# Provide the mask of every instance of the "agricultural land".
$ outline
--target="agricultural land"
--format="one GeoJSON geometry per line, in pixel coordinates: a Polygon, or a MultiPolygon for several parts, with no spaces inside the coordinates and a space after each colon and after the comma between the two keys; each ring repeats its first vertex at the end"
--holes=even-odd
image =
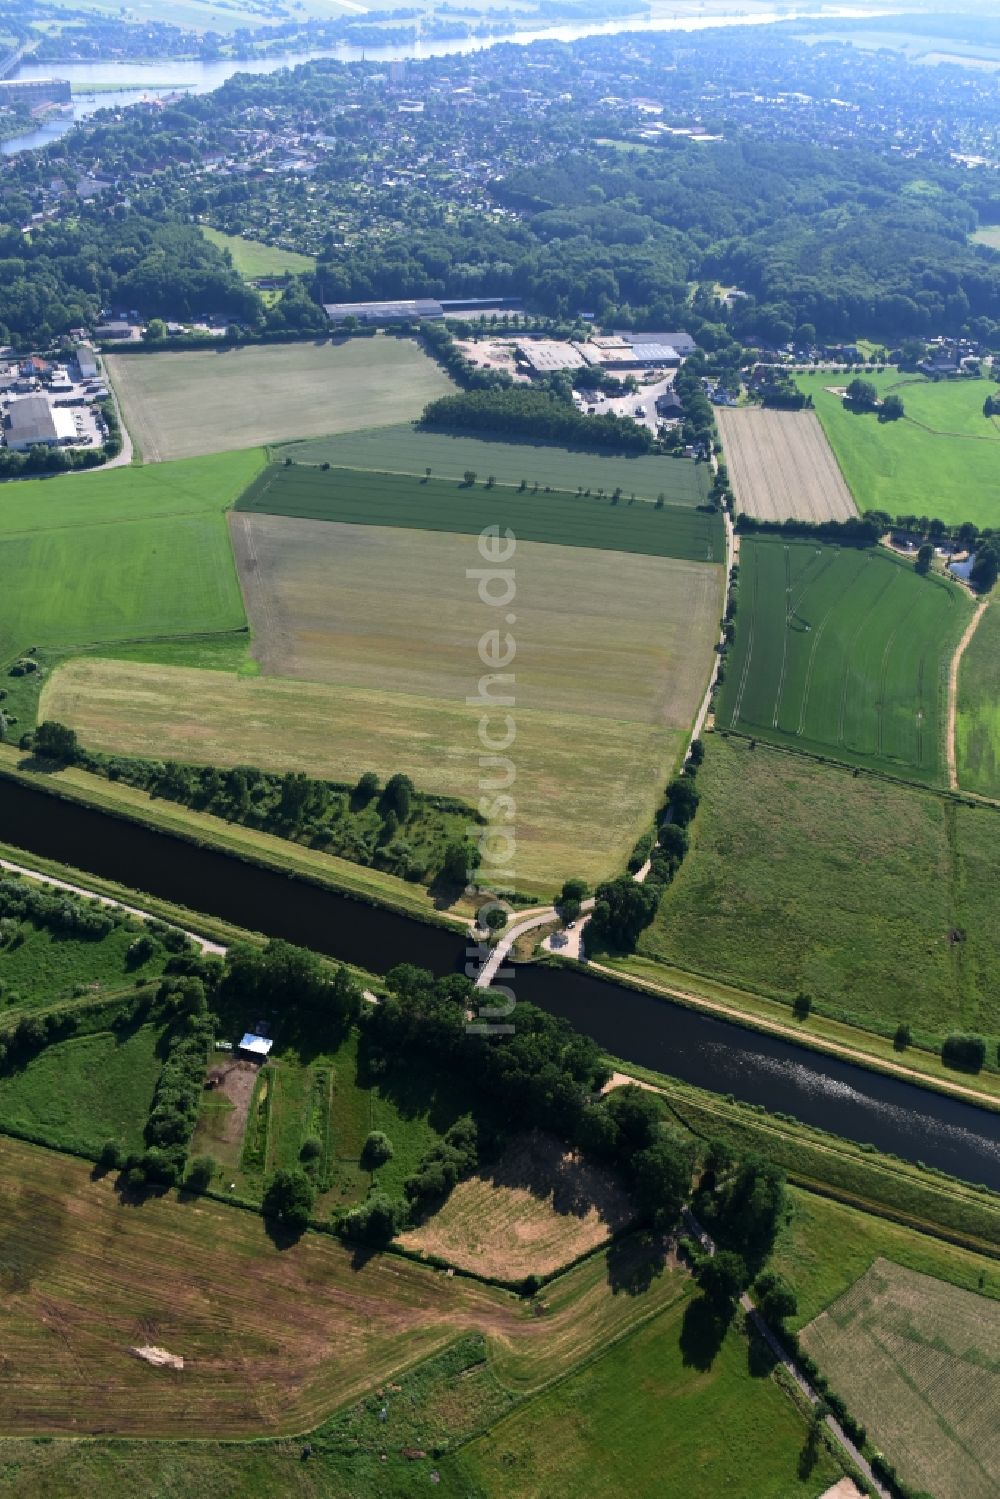
{"type": "Polygon", "coordinates": [[[396,526],[476,535],[492,524],[511,528],[519,542],[546,542],[606,551],[626,551],[698,561],[722,561],[726,552],[720,513],[676,505],[659,505],[627,496],[542,492],[490,485],[486,475],[479,484],[457,483],[400,474],[273,464],[264,469],[238,500],[237,510],[305,519],[347,522],[357,525],[396,526]]]}
{"type": "Polygon", "coordinates": [[[326,340],[262,346],[108,356],[106,363],[121,402],[126,425],[147,464],[221,452],[417,418],[428,402],[453,390],[451,382],[413,340],[378,337],[335,343],[326,340]]]}
{"type": "Polygon", "coordinates": [[[956,753],[958,778],[961,788],[992,798],[1000,798],[1000,604],[993,602],[987,607],[962,657],[959,670],[956,730],[956,753]]]}
{"type": "Polygon", "coordinates": [[[0,504],[0,567],[5,581],[0,596],[0,664],[33,646],[60,648],[246,630],[246,621],[223,512],[261,467],[261,455],[251,452],[138,470],[127,469],[25,481],[5,486],[0,504]]]}
{"type": "Polygon", "coordinates": [[[259,278],[306,274],[315,270],[315,261],[313,257],[236,235],[230,235],[203,224],[200,231],[209,242],[230,255],[234,268],[246,279],[252,281],[259,278]]]}
{"type": "Polygon", "coordinates": [[[846,1293],[802,1331],[801,1341],[851,1408],[864,1410],[868,1431],[908,1483],[941,1499],[991,1499],[1000,1485],[1000,1466],[995,1438],[1000,1415],[1000,1305],[880,1258],[846,1293]]]}
{"type": "MultiPolygon", "coordinates": [[[[261,678],[82,658],[56,670],[43,688],[42,715],[72,724],[90,748],[222,765],[251,764],[351,781],[368,768],[386,776],[402,770],[423,790],[475,800],[478,783],[476,713],[465,703],[479,679],[477,643],[494,612],[479,602],[465,572],[480,560],[473,537],[239,514],[232,519],[261,678]]],[[[525,889],[547,891],[572,872],[598,878],[623,862],[653,810],[704,692],[721,598],[721,569],[707,564],[524,543],[517,547],[518,881],[525,889]]]]}
{"type": "Polygon", "coordinates": [[[934,574],[919,576],[909,562],[883,550],[846,548],[803,541],[745,538],[741,546],[736,637],[716,711],[719,726],[931,783],[943,783],[946,776],[947,679],[951,658],[972,611],[969,599],[959,586],[934,574]]]}
{"type": "Polygon", "coordinates": [[[989,893],[997,877],[997,813],[991,808],[957,804],[940,795],[713,733],[699,774],[702,798],[689,852],[638,951],[696,973],[710,974],[791,1001],[802,991],[826,1014],[890,1034],[900,1022],[935,1043],[950,1029],[1000,1033],[994,976],[1000,951],[989,893]]]}
{"type": "Polygon", "coordinates": [[[426,1222],[400,1237],[405,1246],[439,1257],[460,1268],[514,1280],[530,1273],[545,1275],[594,1248],[628,1225],[634,1211],[625,1193],[609,1173],[562,1148],[552,1137],[532,1134],[508,1149],[500,1160],[458,1184],[442,1208],[426,1222]]]}
{"type": "Polygon", "coordinates": [[[979,379],[934,382],[890,371],[879,375],[866,375],[882,396],[892,391],[903,399],[905,416],[898,421],[880,422],[876,413],[858,413],[845,409],[837,383],[847,378],[818,372],[798,377],[799,387],[813,397],[815,409],[859,510],[883,510],[893,517],[904,515],[935,517],[954,527],[968,520],[983,529],[1000,526],[997,474],[1000,463],[1000,420],[983,416],[984,401],[998,389],[995,383],[979,379]]]}
{"type": "Polygon", "coordinates": [[[849,520],[857,514],[854,502],[818,421],[812,412],[721,408],[715,413],[738,510],[757,519],[769,521],[799,520],[815,523],[849,520]]]}
{"type": "Polygon", "coordinates": [[[624,494],[655,501],[662,493],[668,505],[697,505],[706,502],[708,491],[708,466],[665,455],[628,457],[566,449],[553,444],[492,440],[420,429],[409,423],[342,434],[336,437],[292,444],[276,449],[276,458],[292,457],[297,465],[330,463],[333,467],[425,476],[429,467],[434,478],[459,479],[470,469],[484,482],[491,473],[500,485],[538,485],[561,491],[574,490],[579,486],[595,495],[600,487],[609,495],[619,486],[624,494]]]}

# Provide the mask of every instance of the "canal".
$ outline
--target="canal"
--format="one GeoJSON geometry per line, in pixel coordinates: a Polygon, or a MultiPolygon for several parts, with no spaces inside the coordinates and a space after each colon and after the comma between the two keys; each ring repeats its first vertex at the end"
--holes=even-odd
{"type": "MultiPolygon", "coordinates": [[[[820,1054],[693,1009],[582,972],[521,965],[510,982],[517,997],[563,1017],[625,1061],[648,1067],[695,1085],[793,1115],[808,1124],[1000,1190],[1000,1117],[957,1099],[820,1054]]],[[[443,974],[465,966],[465,947],[459,935],[306,881],[0,777],[0,839],[28,853],[58,861],[250,929],[286,939],[378,973],[407,961],[443,974]]]]}

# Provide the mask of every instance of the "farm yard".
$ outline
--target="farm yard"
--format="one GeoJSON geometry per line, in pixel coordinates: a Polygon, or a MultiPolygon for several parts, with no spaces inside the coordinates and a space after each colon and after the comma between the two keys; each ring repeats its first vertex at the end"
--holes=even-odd
{"type": "Polygon", "coordinates": [[[971,613],[971,602],[958,586],[936,575],[918,576],[910,563],[882,550],[844,548],[803,541],[745,538],[741,547],[736,638],[728,660],[716,715],[717,725],[927,782],[943,784],[946,768],[947,677],[950,660],[971,613]]]}
{"type": "Polygon", "coordinates": [[[708,736],[699,782],[702,797],[689,853],[639,946],[640,953],[694,973],[703,973],[792,1002],[801,991],[825,1014],[890,1034],[902,1021],[933,1044],[954,1028],[1000,1037],[1000,1009],[994,976],[1000,956],[1000,934],[990,903],[998,872],[998,813],[989,807],[960,806],[936,794],[767,747],[715,734],[708,736]]]}
{"type": "Polygon", "coordinates": [[[856,414],[844,408],[841,396],[828,389],[830,374],[816,373],[797,377],[799,388],[813,396],[815,409],[859,510],[880,509],[892,516],[911,515],[935,517],[954,527],[968,520],[981,528],[1000,527],[1000,492],[996,478],[1000,467],[1000,421],[983,416],[985,398],[999,389],[995,383],[980,379],[933,382],[893,372],[866,376],[883,396],[891,391],[902,398],[906,414],[900,421],[880,422],[875,413],[856,414]]]}
{"type": "Polygon", "coordinates": [[[610,495],[617,486],[626,494],[655,501],[661,493],[669,505],[700,505],[708,500],[709,466],[670,456],[641,456],[633,458],[567,449],[555,444],[490,440],[423,430],[408,423],[365,430],[279,447],[274,455],[280,460],[291,456],[297,465],[329,463],[332,467],[414,475],[424,479],[428,467],[436,479],[461,479],[467,469],[475,471],[481,481],[493,473],[498,484],[517,487],[522,481],[565,492],[581,487],[596,492],[600,486],[610,495]]]}
{"type": "Polygon", "coordinates": [[[722,561],[726,553],[721,515],[678,505],[657,506],[646,501],[614,500],[613,493],[603,497],[489,487],[483,474],[478,485],[458,484],[406,475],[344,469],[324,470],[280,464],[265,468],[237,501],[237,510],[315,520],[477,535],[490,524],[509,527],[520,542],[547,542],[587,548],[683,558],[693,561],[722,561]]]}
{"type": "Polygon", "coordinates": [[[993,798],[1000,798],[1000,604],[992,601],[980,619],[975,632],[962,657],[959,670],[956,730],[956,759],[959,784],[963,789],[993,798]]]}
{"type": "Polygon", "coordinates": [[[250,448],[299,437],[307,438],[415,418],[432,399],[453,392],[451,382],[413,340],[379,337],[335,343],[326,341],[128,355],[108,355],[105,362],[121,403],[127,427],[147,463],[250,448]]]}
{"type": "MultiPolygon", "coordinates": [[[[496,620],[465,575],[482,562],[472,537],[236,514],[233,523],[261,678],[80,657],[55,671],[44,687],[41,712],[75,727],[88,747],[225,766],[249,763],[350,781],[369,768],[383,777],[402,770],[425,792],[453,794],[475,804],[479,792],[477,710],[465,702],[480,680],[478,640],[496,620]]],[[[671,559],[615,555],[613,568],[606,553],[523,543],[516,549],[517,623],[518,885],[546,894],[572,872],[595,880],[623,863],[662,795],[706,685],[721,600],[721,568],[671,559]]]]}
{"type": "Polygon", "coordinates": [[[5,582],[0,594],[0,663],[33,646],[60,646],[243,630],[246,622],[223,511],[261,467],[260,454],[246,453],[148,469],[126,470],[25,481],[5,487],[0,513],[0,568],[5,582]]]}
{"type": "Polygon", "coordinates": [[[858,513],[833,453],[813,412],[723,408],[715,412],[738,511],[760,520],[779,521],[794,519],[816,523],[849,520],[858,513]]]}
{"type": "Polygon", "coordinates": [[[880,1258],[845,1294],[803,1330],[800,1340],[852,1411],[862,1411],[869,1434],[911,1487],[933,1493],[936,1499],[992,1499],[1000,1487],[1000,1459],[995,1438],[1000,1419],[1000,1305],[880,1258]]]}

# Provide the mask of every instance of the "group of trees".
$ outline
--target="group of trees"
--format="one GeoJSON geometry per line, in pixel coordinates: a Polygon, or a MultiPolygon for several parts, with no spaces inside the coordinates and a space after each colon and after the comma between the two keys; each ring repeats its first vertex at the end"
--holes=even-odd
{"type": "Polygon", "coordinates": [[[411,779],[401,772],[389,777],[381,793],[378,775],[368,771],[354,786],[317,779],[295,770],[281,774],[244,766],[225,770],[97,754],[82,749],[72,728],[48,719],[22,738],[22,745],[43,758],[82,765],[89,770],[227,820],[270,832],[417,881],[448,878],[447,867],[458,832],[479,814],[448,797],[427,797],[417,792],[411,779]]]}
{"type": "Polygon", "coordinates": [[[188,319],[211,312],[255,323],[263,317],[261,297],[238,276],[227,259],[205,239],[196,226],[167,219],[161,222],[133,213],[110,217],[94,205],[79,205],[72,220],[64,218],[34,226],[30,236],[22,235],[19,223],[6,218],[14,204],[0,197],[0,340],[21,348],[42,347],[75,326],[94,327],[104,306],[134,310],[141,315],[188,319]]]}
{"type": "Polygon", "coordinates": [[[655,441],[649,429],[626,418],[612,415],[588,416],[581,414],[572,404],[545,390],[521,386],[488,391],[471,391],[434,401],[426,407],[421,420],[426,427],[546,440],[592,450],[610,450],[630,454],[647,453],[655,447],[655,441]]]}
{"type": "Polygon", "coordinates": [[[642,841],[631,861],[637,870],[648,854],[651,869],[642,883],[627,873],[599,885],[595,893],[595,904],[588,928],[591,939],[625,952],[634,948],[643,930],[652,923],[667,885],[671,882],[687,851],[689,826],[695,815],[700,799],[696,781],[698,768],[705,753],[700,740],[693,740],[688,760],[682,772],[668,784],[654,840],[642,841]]]}
{"type": "Polygon", "coordinates": [[[905,414],[904,403],[899,395],[891,393],[880,399],[876,384],[856,376],[846,385],[845,402],[855,413],[873,412],[877,411],[880,421],[900,420],[905,414]]]}

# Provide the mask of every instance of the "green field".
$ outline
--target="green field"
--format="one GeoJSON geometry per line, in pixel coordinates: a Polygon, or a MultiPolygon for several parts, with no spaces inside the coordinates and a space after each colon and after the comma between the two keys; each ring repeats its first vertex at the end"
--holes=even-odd
{"type": "Polygon", "coordinates": [[[998,872],[998,814],[990,808],[957,805],[946,798],[777,750],[722,738],[710,735],[699,780],[702,797],[689,853],[639,948],[647,956],[791,1000],[802,990],[827,1014],[877,1029],[905,1022],[932,1041],[953,1028],[1000,1034],[1000,1008],[994,976],[1000,956],[1000,933],[990,903],[998,872]]]}
{"type": "Polygon", "coordinates": [[[315,258],[237,235],[230,235],[203,224],[200,231],[209,242],[230,255],[235,270],[247,280],[288,275],[308,274],[315,269],[315,258]]]}
{"type": "Polygon", "coordinates": [[[980,619],[975,632],[962,657],[959,671],[956,731],[956,754],[959,785],[964,789],[1000,799],[1000,603],[992,602],[980,619]]]}
{"type": "Polygon", "coordinates": [[[714,1358],[698,1347],[690,1298],[662,1314],[579,1373],[513,1413],[458,1454],[449,1465],[458,1475],[454,1493],[483,1493],[511,1499],[572,1499],[623,1492],[660,1499],[779,1499],[819,1495],[840,1476],[840,1470],[825,1451],[803,1477],[798,1464],[805,1441],[805,1424],[791,1402],[768,1377],[754,1378],[748,1373],[747,1346],[742,1336],[731,1330],[714,1358]]]}
{"type": "Polygon", "coordinates": [[[143,1132],[160,1072],[162,1027],[144,1026],[134,1030],[101,1031],[49,1045],[23,1067],[0,1078],[0,1130],[25,1131],[57,1148],[80,1150],[96,1156],[106,1139],[115,1138],[127,1151],[143,1149],[143,1132]]]}
{"type": "Polygon", "coordinates": [[[1000,460],[1000,420],[983,417],[984,400],[998,388],[993,382],[974,380],[932,382],[890,371],[880,375],[863,375],[884,394],[891,390],[903,398],[906,416],[900,421],[880,423],[874,413],[857,415],[844,408],[841,398],[824,387],[845,384],[848,377],[822,372],[797,377],[800,388],[812,395],[818,415],[860,512],[874,508],[891,514],[936,517],[953,526],[969,520],[981,528],[1000,526],[1000,505],[996,477],[1000,460]]]}
{"type": "Polygon", "coordinates": [[[725,545],[721,515],[674,504],[658,508],[646,501],[578,496],[566,493],[524,492],[504,487],[486,488],[484,474],[474,487],[438,479],[420,480],[409,475],[277,464],[262,471],[237,502],[238,510],[306,519],[477,535],[488,525],[509,527],[520,542],[544,542],[609,551],[622,551],[699,561],[725,561],[725,545]]]}
{"type": "MultiPolygon", "coordinates": [[[[474,537],[243,514],[233,515],[234,534],[261,677],[83,658],[61,667],[45,682],[41,712],[75,726],[88,747],[218,765],[251,764],[353,782],[362,771],[409,774],[422,792],[451,794],[475,806],[481,793],[477,707],[468,703],[481,674],[479,640],[497,620],[467,574],[483,563],[474,537]]],[[[721,605],[721,568],[694,562],[519,542],[516,548],[516,867],[511,876],[526,890],[549,893],[556,882],[578,871],[586,878],[604,877],[621,865],[656,808],[705,690],[721,605]]]]}
{"type": "Polygon", "coordinates": [[[661,492],[670,505],[697,505],[707,501],[709,468],[686,459],[664,456],[626,457],[574,451],[551,444],[492,440],[420,430],[408,423],[295,444],[276,450],[279,459],[289,456],[302,465],[328,462],[335,467],[410,474],[423,478],[429,466],[434,478],[461,479],[467,469],[475,471],[482,482],[492,473],[499,484],[518,486],[523,478],[527,484],[567,491],[604,488],[609,495],[619,486],[627,497],[632,494],[655,501],[661,492]]]}
{"type": "Polygon", "coordinates": [[[251,452],[148,469],[123,468],[106,474],[75,475],[4,485],[0,501],[0,663],[35,645],[60,649],[86,644],[241,630],[246,623],[223,511],[260,469],[261,455],[251,452]]]}
{"type": "Polygon", "coordinates": [[[1000,1415],[1000,1305],[880,1258],[842,1297],[803,1330],[800,1340],[852,1411],[859,1413],[872,1439],[913,1489],[932,1493],[936,1499],[993,1499],[1000,1488],[1000,1456],[995,1438],[1000,1415]]]}
{"type": "Polygon", "coordinates": [[[454,391],[452,383],[414,340],[380,336],[334,343],[328,340],[142,354],[111,354],[104,360],[121,402],[126,425],[147,463],[242,449],[412,419],[418,416],[429,401],[454,391]]]}
{"type": "Polygon", "coordinates": [[[770,1264],[794,1289],[798,1303],[797,1315],[788,1322],[797,1331],[838,1299],[881,1255],[907,1268],[991,1298],[995,1306],[1000,1300],[1000,1265],[993,1259],[814,1193],[792,1188],[788,1191],[792,1212],[780,1232],[770,1264]]]}
{"type": "Polygon", "coordinates": [[[937,784],[944,780],[948,664],[970,614],[971,604],[959,587],[933,574],[918,576],[909,562],[886,551],[841,548],[802,541],[744,539],[741,549],[736,641],[726,665],[726,678],[717,709],[717,723],[724,727],[937,784]]]}
{"type": "Polygon", "coordinates": [[[114,992],[129,986],[139,977],[148,978],[162,968],[163,955],[154,956],[140,967],[129,968],[126,961],[127,950],[136,937],[135,926],[118,926],[100,940],[75,937],[24,921],[19,925],[19,940],[0,945],[0,1017],[10,1021],[19,1015],[71,999],[77,986],[84,986],[93,994],[101,991],[114,992]]]}

